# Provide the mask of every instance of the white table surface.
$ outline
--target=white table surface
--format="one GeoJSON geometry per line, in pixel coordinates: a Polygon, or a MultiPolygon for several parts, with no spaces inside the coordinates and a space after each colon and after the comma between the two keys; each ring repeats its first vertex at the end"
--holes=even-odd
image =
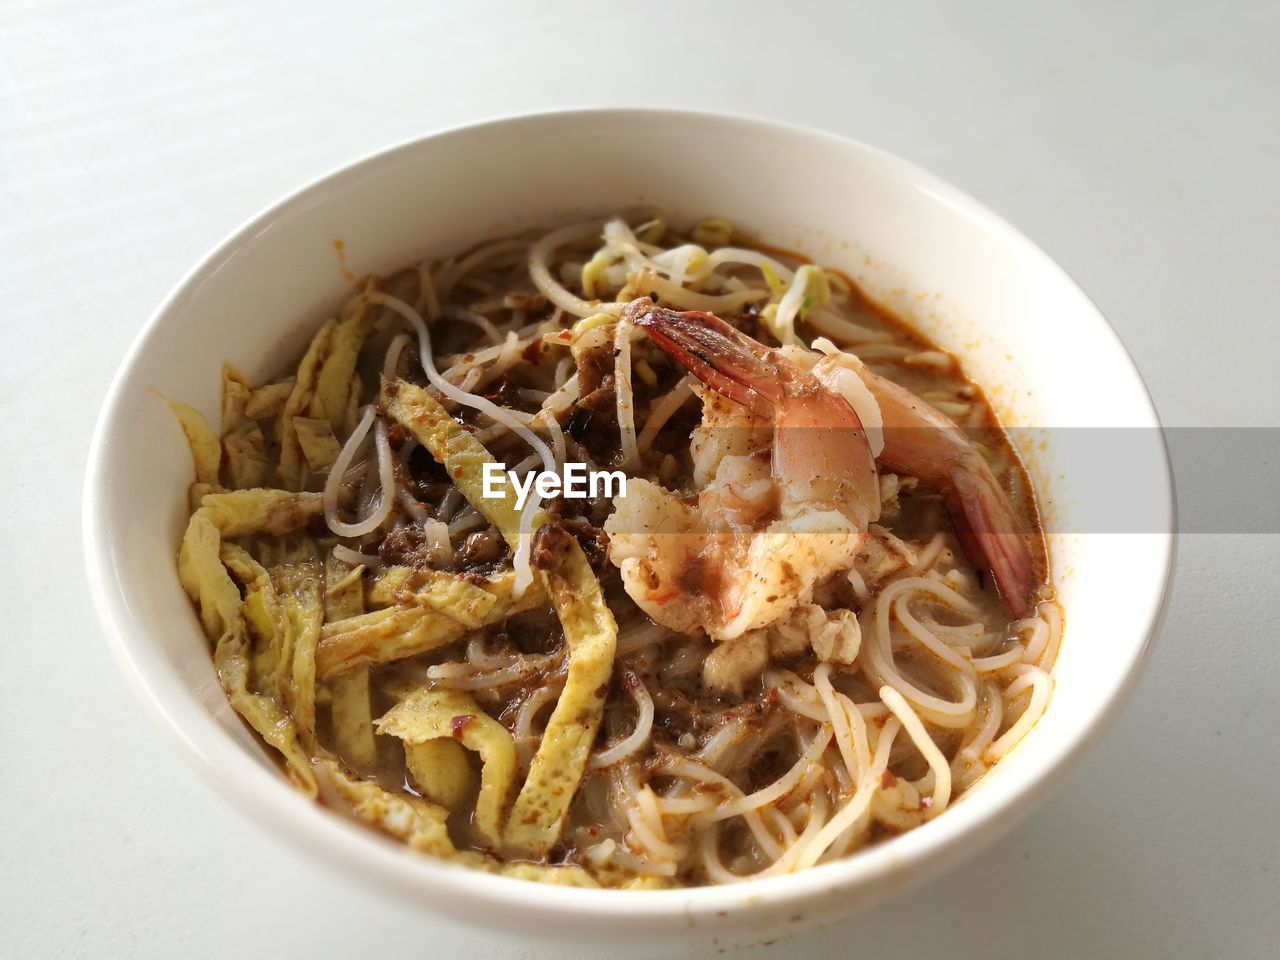
{"type": "MultiPolygon", "coordinates": [[[[115,365],[155,304],[206,250],[257,209],[327,169],[392,142],[475,118],[560,105],[680,105],[747,112],[829,128],[911,158],[979,196],[1053,254],[1095,298],[1136,357],[1169,426],[1279,426],[1276,269],[1280,238],[1280,9],[1273,3],[1078,3],[1053,11],[1034,5],[734,3],[495,5],[188,2],[61,3],[27,0],[0,9],[0,476],[8,538],[0,597],[0,956],[340,956],[541,957],[536,945],[486,940],[361,889],[267,838],[196,778],[137,704],[107,656],[86,595],[80,555],[80,480],[92,423],[115,365]]],[[[1265,957],[1280,950],[1277,590],[1277,536],[1183,536],[1174,599],[1154,660],[1121,719],[1051,800],[1010,837],[946,878],[841,927],[754,953],[760,957],[1265,957]]]]}

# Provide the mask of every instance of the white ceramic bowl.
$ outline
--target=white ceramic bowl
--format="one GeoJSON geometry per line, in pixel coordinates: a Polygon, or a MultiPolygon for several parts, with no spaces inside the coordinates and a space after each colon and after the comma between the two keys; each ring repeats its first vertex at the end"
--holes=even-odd
{"type": "Polygon", "coordinates": [[[1045,428],[1135,426],[1129,465],[1172,532],[1172,489],[1155,412],[1127,353],[1092,303],[1046,255],[998,217],[938,178],[881,151],[825,134],[755,120],[683,112],[607,110],[543,114],[484,123],[430,136],[364,159],[301,189],[247,224],[201,262],[151,317],[114,380],[94,437],[85,490],[85,546],[92,590],[110,645],[136,689],[207,779],[254,820],[354,877],[381,884],[463,921],[563,938],[609,937],[612,943],[684,939],[742,943],[844,916],[936,874],[1000,836],[1031,809],[1111,717],[1133,682],[1160,618],[1173,558],[1173,534],[1067,534],[1106,485],[1108,462],[1065,462],[1050,432],[1046,449],[1022,449],[1048,513],[1053,569],[1067,620],[1051,707],[1033,731],[980,787],[934,822],[846,859],[790,876],[723,887],[651,892],[617,892],[549,887],[478,873],[419,856],[305,801],[289,787],[228,707],[212,671],[207,645],[177,580],[173,562],[185,520],[191,464],[181,432],[148,388],[189,401],[216,422],[220,363],[229,359],[256,380],[276,373],[295,357],[319,321],[349,294],[331,242],[341,238],[353,272],[384,271],[517,229],[653,202],[681,217],[723,215],[776,243],[842,269],[961,358],[969,372],[985,386],[1006,422],[1045,428]]]}

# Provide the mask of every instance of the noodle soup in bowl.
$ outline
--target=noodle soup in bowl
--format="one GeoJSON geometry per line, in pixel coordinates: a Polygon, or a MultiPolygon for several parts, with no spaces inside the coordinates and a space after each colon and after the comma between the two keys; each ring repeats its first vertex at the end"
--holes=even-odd
{"type": "MultiPolygon", "coordinates": [[[[748,943],[839,919],[955,865],[1008,830],[1040,800],[1116,710],[1133,681],[1159,621],[1172,564],[1172,491],[1158,421],[1141,381],[1119,341],[1086,296],[1034,245],[971,199],[919,169],[874,149],[819,133],[753,120],[679,112],[618,110],[553,113],[487,123],[435,135],[360,161],[297,192],[251,222],[202,262],[174,292],[145,328],[116,378],[97,429],[86,484],[86,551],[94,593],[111,645],[142,698],[153,707],[188,756],[219,790],[270,832],[292,840],[342,870],[373,881],[460,921],[563,939],[635,937],[638,949],[662,939],[710,944],[748,943]],[[487,721],[454,700],[431,705],[429,682],[415,715],[408,698],[380,720],[379,733],[407,737],[405,750],[438,740],[433,732],[416,742],[405,730],[430,727],[432,710],[450,715],[451,737],[484,758],[471,821],[481,836],[460,862],[435,856],[439,844],[467,846],[452,823],[450,839],[432,827],[435,795],[414,775],[418,790],[404,795],[389,790],[386,778],[349,776],[353,764],[340,752],[332,774],[310,783],[312,765],[328,770],[295,744],[281,747],[296,782],[332,801],[335,788],[362,817],[403,842],[399,843],[343,815],[292,790],[276,756],[241,718],[261,730],[254,711],[277,709],[260,686],[234,695],[237,662],[234,644],[222,645],[211,663],[209,642],[183,586],[201,601],[201,613],[215,640],[223,626],[214,611],[212,579],[201,586],[193,540],[184,547],[187,562],[181,578],[175,560],[195,504],[188,497],[193,459],[170,412],[154,393],[185,402],[208,423],[226,423],[221,362],[233,363],[249,392],[294,369],[325,318],[349,319],[366,306],[403,315],[405,336],[384,347],[389,382],[404,376],[403,387],[386,393],[360,417],[358,387],[343,407],[328,414],[329,440],[342,447],[333,476],[345,476],[364,449],[370,478],[379,470],[373,448],[400,443],[438,407],[422,371],[431,366],[433,349],[444,367],[451,325],[484,327],[488,319],[466,321],[451,313],[435,320],[430,296],[417,280],[401,291],[390,280],[353,307],[353,278],[369,276],[392,278],[407,265],[444,261],[492,239],[517,235],[541,236],[565,223],[602,223],[622,212],[657,208],[681,231],[724,217],[741,233],[757,239],[759,256],[772,257],[772,247],[788,249],[847,278],[864,295],[902,319],[931,343],[911,355],[925,365],[955,356],[964,374],[981,387],[1022,463],[1039,506],[1054,610],[1049,626],[1058,653],[1046,653],[1047,636],[1029,636],[1026,646],[1037,648],[1026,679],[1011,695],[1040,718],[1009,739],[998,763],[951,798],[946,810],[896,834],[885,828],[874,842],[803,869],[715,885],[644,889],[596,889],[568,884],[601,877],[564,860],[575,853],[565,836],[550,844],[536,835],[552,794],[534,795],[510,786],[505,807],[525,811],[521,821],[532,825],[500,862],[485,852],[500,842],[485,842],[483,801],[487,778],[503,765],[501,749],[481,744],[487,721]],[[1114,464],[1072,455],[1072,444],[1059,440],[1077,428],[1132,427],[1127,469],[1146,492],[1149,512],[1163,523],[1134,533],[1090,529],[1092,518],[1111,515],[1098,507],[1114,464]],[[432,323],[427,342],[414,342],[410,314],[421,323],[418,306],[432,323]],[[517,878],[532,871],[559,882],[536,884],[517,878]],[[400,432],[382,421],[383,413],[399,417],[400,432]],[[364,445],[356,433],[362,424],[370,439],[364,445]]],[[[638,302],[622,311],[623,293],[603,278],[601,303],[570,316],[583,291],[575,286],[584,265],[576,260],[569,266],[555,261],[537,287],[545,293],[554,284],[548,308],[569,311],[561,320],[566,339],[589,332],[597,306],[605,313],[616,295],[619,308],[601,321],[618,327],[620,319],[636,326],[633,350],[642,351],[641,327],[696,379],[705,405],[717,390],[748,403],[780,378],[803,385],[822,372],[816,354],[805,353],[817,315],[803,313],[831,292],[801,291],[800,275],[826,287],[815,272],[762,270],[769,285],[738,327],[782,347],[761,352],[739,331],[720,331],[706,314],[678,313],[638,302]],[[766,362],[768,372],[747,395],[703,367],[680,344],[719,336],[726,350],[741,349],[742,363],[766,362]],[[794,353],[786,351],[793,321],[807,332],[794,353]],[[554,307],[561,290],[566,306],[554,307]],[[787,284],[798,293],[788,302],[787,284]],[[560,282],[570,275],[572,291],[560,282]]],[[[309,487],[303,464],[312,450],[295,449],[296,479],[278,485],[315,494],[278,493],[275,503],[310,511],[310,520],[353,535],[339,545],[352,565],[396,566],[382,543],[380,557],[360,553],[361,513],[376,510],[381,500],[327,489],[322,477],[309,487]]],[[[572,589],[592,578],[584,562],[558,595],[554,575],[544,577],[568,641],[570,672],[576,655],[570,621],[577,606],[591,603],[591,589],[572,589]]],[[[676,306],[706,310],[741,292],[742,280],[732,276],[683,303],[679,292],[635,287],[630,280],[617,280],[630,295],[651,294],[676,306]]],[[[882,731],[887,717],[909,736],[927,738],[926,721],[893,691],[866,712],[867,723],[882,731]]],[[[631,232],[618,243],[636,243],[637,256],[661,259],[669,281],[679,257],[683,274],[693,272],[688,252],[696,243],[665,247],[631,232]]],[[[326,619],[326,633],[317,643],[320,680],[338,672],[335,637],[354,635],[326,619]]],[[[723,646],[767,622],[762,618],[747,624],[697,622],[689,629],[716,637],[723,646]]],[[[245,554],[239,572],[224,548],[222,556],[240,589],[228,603],[250,602],[254,579],[243,571],[259,561],[245,554]]],[[[533,562],[519,551],[520,538],[512,532],[507,572],[519,577],[522,563],[544,562],[555,550],[546,535],[533,562]]],[[[847,405],[863,415],[853,435],[873,444],[875,411],[860,405],[858,388],[849,388],[847,405]]],[[[604,765],[627,752],[626,737],[615,736],[592,755],[604,765]]],[[[298,717],[296,676],[280,687],[292,721],[298,717]]],[[[666,355],[635,353],[660,382],[666,355]]],[[[623,219],[619,230],[638,230],[654,220],[652,214],[623,219]]],[[[539,754],[519,757],[519,769],[533,782],[539,754]]],[[[564,377],[544,390],[525,389],[539,402],[547,403],[564,377]]],[[[730,878],[723,863],[691,883],[730,878]]],[[[1010,575],[993,562],[994,575],[1008,600],[1010,575]]],[[[503,525],[478,503],[477,524],[489,519],[500,533],[503,525]]],[[[615,545],[636,533],[615,523],[612,532],[615,545]]],[[[853,784],[844,795],[835,786],[831,805],[852,801],[853,784]]],[[[291,604],[278,577],[269,596],[291,604]]],[[[917,782],[937,789],[941,772],[924,774],[917,782]]],[[[461,398],[462,406],[481,404],[484,389],[461,398]]],[[[805,782],[807,769],[800,761],[787,774],[805,782]]],[[[622,253],[600,260],[602,268],[627,261],[622,253]]],[[[573,537],[562,537],[564,551],[580,550],[573,537]]],[[[918,789],[918,810],[927,810],[930,798],[918,789]]],[[[507,840],[517,816],[504,812],[507,840]]],[[[469,432],[498,444],[490,429],[469,432]]],[[[610,228],[587,230],[591,244],[610,228]]],[[[200,433],[186,413],[182,414],[189,434],[200,433]]],[[[648,607],[657,620],[676,614],[648,607]]],[[[507,330],[495,330],[497,355],[507,330]]],[[[779,253],[769,264],[798,262],[779,253]]],[[[216,446],[211,484],[219,481],[216,446]]],[[[796,389],[783,397],[812,395],[812,390],[796,389]]],[[[576,776],[583,777],[584,751],[577,760],[576,776]]],[[[493,656],[482,644],[472,659],[493,656]]],[[[380,321],[391,334],[400,319],[380,321]]],[[[819,576],[813,569],[799,569],[799,578],[819,576]]],[[[425,673],[436,681],[444,674],[429,666],[425,673]]],[[[735,302],[739,308],[753,296],[750,289],[735,302]]],[[[431,449],[430,435],[421,434],[422,449],[431,449]]],[[[283,534],[286,524],[277,513],[273,521],[283,534]]],[[[270,403],[271,389],[261,392],[261,405],[270,403]]],[[[506,738],[494,719],[492,735],[506,738]]],[[[616,410],[623,411],[627,401],[620,393],[616,410]]],[[[706,241],[707,250],[728,245],[724,243],[706,241]]],[[[280,388],[281,399],[297,380],[280,388]]],[[[982,741],[990,746],[999,728],[982,741]]],[[[285,475],[284,461],[271,467],[285,475]]],[[[212,558],[219,557],[215,532],[212,558]]],[[[593,641],[578,638],[584,651],[593,641]]],[[[875,410],[886,410],[883,395],[875,410]]]]}

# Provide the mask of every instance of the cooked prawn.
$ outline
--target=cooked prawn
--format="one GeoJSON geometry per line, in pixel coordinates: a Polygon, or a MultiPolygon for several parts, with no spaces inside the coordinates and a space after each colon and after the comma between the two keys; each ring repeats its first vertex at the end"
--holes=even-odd
{"type": "Polygon", "coordinates": [[[700,452],[698,470],[710,479],[692,505],[653,483],[633,478],[605,527],[611,538],[610,558],[619,567],[627,593],[658,623],[687,633],[702,629],[715,640],[727,640],[768,625],[810,599],[816,583],[852,565],[871,522],[879,516],[879,490],[875,464],[861,423],[850,404],[778,351],[765,347],[709,314],[673,312],[641,298],[628,306],[626,315],[712,390],[704,392],[703,422],[693,444],[700,452]]]}
{"type": "MultiPolygon", "coordinates": [[[[775,350],[762,346],[714,315],[696,312],[679,313],[654,307],[643,300],[631,304],[638,325],[645,327],[655,341],[708,386],[760,416],[767,415],[770,403],[796,392],[795,384],[806,383],[805,391],[825,392],[826,401],[786,399],[786,411],[775,418],[775,475],[784,477],[815,476],[819,487],[831,484],[830,478],[856,475],[839,472],[838,457],[862,458],[866,444],[861,422],[854,413],[859,441],[851,450],[836,447],[849,442],[826,431],[799,431],[806,436],[803,442],[793,439],[805,415],[824,417],[809,423],[837,424],[836,405],[865,410],[867,392],[876,407],[876,463],[884,469],[912,476],[940,491],[967,556],[989,571],[1012,617],[1025,618],[1034,607],[1041,578],[1028,543],[1028,534],[985,460],[953,420],[897,384],[872,372],[855,357],[846,353],[822,358],[794,346],[775,350]],[[851,370],[866,389],[861,396],[840,380],[851,370]],[[771,366],[780,373],[773,383],[762,370],[771,366]],[[807,459],[787,460],[801,450],[807,459]],[[803,470],[828,471],[804,475],[803,470]]],[[[799,502],[820,501],[823,491],[813,488],[799,502]]]]}
{"type": "Polygon", "coordinates": [[[859,363],[856,370],[879,406],[884,428],[884,448],[876,461],[887,470],[910,475],[940,491],[968,559],[989,570],[1011,616],[1017,620],[1029,615],[1034,607],[1036,593],[1042,580],[1028,544],[1028,534],[984,458],[950,418],[896,383],[878,375],[859,363]]]}

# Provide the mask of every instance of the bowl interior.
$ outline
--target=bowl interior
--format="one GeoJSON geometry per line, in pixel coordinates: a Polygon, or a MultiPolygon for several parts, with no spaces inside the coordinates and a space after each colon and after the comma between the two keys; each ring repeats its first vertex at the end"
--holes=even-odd
{"type": "Polygon", "coordinates": [[[102,414],[86,489],[87,542],[91,579],[112,640],[142,694],[220,787],[259,818],[321,852],[466,916],[492,919],[485,900],[510,903],[509,925],[548,929],[569,910],[583,929],[634,922],[650,933],[741,922],[749,905],[753,924],[773,924],[803,901],[806,917],[847,911],[940,867],[992,836],[1098,728],[1132,678],[1161,606],[1172,549],[1168,533],[1102,535],[1084,528],[1114,465],[1077,457],[1056,440],[1064,428],[1136,427],[1130,457],[1159,516],[1171,513],[1170,485],[1153,409],[1124,350],[1091,303],[1057,266],[1017,233],[961,193],[898,159],[847,141],[755,121],[662,112],[611,111],[545,115],[482,125],[429,138],[371,158],[306,188],[248,225],[193,272],[149,324],[121,371],[102,414]],[[401,851],[295,798],[226,703],[213,674],[204,639],[177,581],[173,560],[185,521],[191,464],[181,433],[150,389],[191,403],[217,422],[220,362],[231,361],[256,381],[276,373],[295,358],[314,329],[350,292],[332,242],[341,239],[351,272],[383,272],[519,229],[641,205],[656,204],[677,217],[725,216],[767,240],[840,268],[946,348],[983,384],[1007,424],[1041,428],[1016,434],[1046,513],[1054,573],[1067,618],[1053,701],[1044,719],[980,789],[937,821],[854,858],[795,877],[714,890],[629,894],[552,890],[464,872],[401,851]]]}

